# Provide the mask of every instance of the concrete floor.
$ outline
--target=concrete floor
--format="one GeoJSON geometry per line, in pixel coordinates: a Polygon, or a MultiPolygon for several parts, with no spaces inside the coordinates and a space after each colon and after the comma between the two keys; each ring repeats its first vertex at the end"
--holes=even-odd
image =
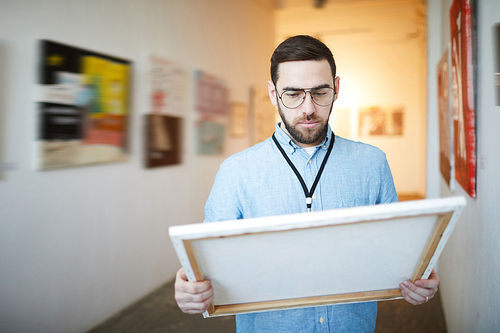
{"type": "MultiPolygon", "coordinates": [[[[176,305],[173,290],[173,280],[155,291],[93,329],[88,333],[109,333],[113,332],[136,333],[157,333],[164,332],[187,333],[198,332],[202,333],[215,332],[221,333],[228,332],[235,332],[234,316],[211,318],[204,319],[201,315],[188,315],[181,312],[176,305]]],[[[379,302],[376,333],[422,333],[446,333],[446,329],[438,293],[432,300],[422,306],[414,306],[402,300],[379,302]]]]}
{"type": "Polygon", "coordinates": [[[176,304],[174,297],[174,282],[171,281],[124,310],[120,313],[104,322],[100,325],[88,333],[108,333],[113,332],[136,333],[150,333],[171,332],[188,333],[198,332],[202,333],[217,332],[235,332],[236,325],[233,316],[210,318],[205,318],[201,315],[190,315],[182,313],[176,304]]]}

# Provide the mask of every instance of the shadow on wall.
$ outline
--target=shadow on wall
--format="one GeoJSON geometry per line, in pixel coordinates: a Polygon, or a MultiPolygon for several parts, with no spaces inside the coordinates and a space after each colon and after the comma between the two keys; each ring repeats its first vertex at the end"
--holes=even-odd
{"type": "Polygon", "coordinates": [[[0,73],[4,74],[4,75],[0,75],[0,181],[5,179],[5,170],[8,166],[5,161],[6,143],[6,133],[7,129],[5,123],[6,125],[6,109],[7,105],[6,101],[7,97],[6,90],[7,87],[6,80],[7,75],[5,75],[7,71],[7,58],[6,45],[4,41],[0,40],[0,73]]]}

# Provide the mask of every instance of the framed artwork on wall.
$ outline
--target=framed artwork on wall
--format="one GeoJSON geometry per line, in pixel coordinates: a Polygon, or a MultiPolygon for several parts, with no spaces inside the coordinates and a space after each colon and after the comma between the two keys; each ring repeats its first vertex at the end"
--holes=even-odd
{"type": "Polygon", "coordinates": [[[38,152],[37,163],[38,168],[43,170],[122,161],[127,159],[127,149],[131,61],[51,41],[41,40],[40,45],[41,51],[40,66],[38,111],[39,125],[37,148],[38,152]]]}
{"type": "Polygon", "coordinates": [[[225,140],[225,133],[230,113],[229,94],[229,90],[223,80],[197,69],[194,73],[196,91],[195,92],[195,107],[197,119],[196,125],[197,135],[196,141],[198,147],[197,151],[199,155],[218,155],[223,153],[225,140]]]}
{"type": "Polygon", "coordinates": [[[230,112],[231,112],[230,117],[230,132],[231,136],[236,137],[242,137],[246,136],[247,132],[248,118],[248,109],[247,104],[243,103],[233,102],[235,103],[231,103],[230,112]]]}
{"type": "Polygon", "coordinates": [[[229,113],[229,90],[223,80],[199,70],[195,71],[196,97],[196,110],[200,115],[201,118],[208,118],[216,116],[228,117],[229,113]]]}
{"type": "Polygon", "coordinates": [[[179,164],[181,163],[182,147],[182,118],[161,114],[149,114],[145,116],[145,130],[146,136],[145,140],[146,144],[145,150],[146,154],[145,161],[146,168],[154,168],[164,166],[179,164]]]}
{"type": "Polygon", "coordinates": [[[454,172],[453,130],[452,132],[453,124],[451,110],[450,87],[450,73],[449,58],[450,54],[447,49],[440,60],[437,67],[437,75],[439,123],[439,136],[440,158],[440,171],[442,176],[452,191],[455,189],[454,172]]]}
{"type": "Polygon", "coordinates": [[[251,90],[251,113],[252,135],[252,143],[255,144],[263,141],[271,136],[274,132],[277,121],[278,113],[277,108],[273,106],[269,98],[268,88],[253,87],[251,90]]]}
{"type": "Polygon", "coordinates": [[[359,108],[359,136],[374,136],[397,135],[403,135],[404,123],[404,107],[388,107],[370,106],[370,107],[359,108]]]}
{"type": "Polygon", "coordinates": [[[472,11],[469,0],[454,0],[450,9],[450,34],[451,44],[450,48],[451,58],[451,91],[453,122],[454,142],[455,177],[458,182],[472,198],[476,197],[476,154],[475,103],[473,53],[473,18],[472,11]]]}
{"type": "Polygon", "coordinates": [[[148,70],[147,73],[147,78],[145,82],[147,101],[146,107],[150,113],[145,115],[144,120],[145,124],[144,128],[145,152],[145,167],[152,168],[180,164],[182,157],[182,133],[183,119],[186,113],[187,95],[187,87],[188,73],[183,67],[176,63],[157,56],[148,56],[147,61],[148,70]]]}
{"type": "Polygon", "coordinates": [[[224,147],[224,142],[226,126],[222,124],[215,122],[205,121],[201,121],[196,124],[197,136],[198,150],[198,154],[203,155],[219,155],[223,153],[224,147]]]}
{"type": "Polygon", "coordinates": [[[147,58],[148,72],[148,76],[145,84],[147,88],[147,104],[148,112],[155,114],[162,114],[181,117],[185,116],[188,97],[188,72],[180,64],[157,56],[152,55],[147,58]]]}

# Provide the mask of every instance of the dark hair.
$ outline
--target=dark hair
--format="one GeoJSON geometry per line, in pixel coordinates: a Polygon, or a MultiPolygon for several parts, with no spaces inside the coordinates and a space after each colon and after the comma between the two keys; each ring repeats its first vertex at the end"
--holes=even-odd
{"type": "Polygon", "coordinates": [[[275,50],[271,58],[271,76],[272,82],[276,85],[278,78],[278,67],[280,63],[291,61],[318,60],[327,60],[330,64],[333,80],[336,76],[336,65],[332,54],[329,48],[321,41],[313,37],[305,35],[298,35],[289,38],[282,42],[275,50]]]}

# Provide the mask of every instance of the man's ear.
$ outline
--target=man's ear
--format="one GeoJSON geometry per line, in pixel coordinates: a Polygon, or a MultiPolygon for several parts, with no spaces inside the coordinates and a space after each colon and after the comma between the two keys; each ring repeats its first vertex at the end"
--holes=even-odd
{"type": "Polygon", "coordinates": [[[269,97],[271,101],[271,103],[275,106],[277,106],[277,102],[276,89],[272,81],[268,81],[268,89],[269,97]]]}
{"type": "Polygon", "coordinates": [[[335,85],[335,92],[334,101],[336,101],[338,97],[339,91],[340,82],[340,78],[338,76],[334,79],[335,85]]]}

